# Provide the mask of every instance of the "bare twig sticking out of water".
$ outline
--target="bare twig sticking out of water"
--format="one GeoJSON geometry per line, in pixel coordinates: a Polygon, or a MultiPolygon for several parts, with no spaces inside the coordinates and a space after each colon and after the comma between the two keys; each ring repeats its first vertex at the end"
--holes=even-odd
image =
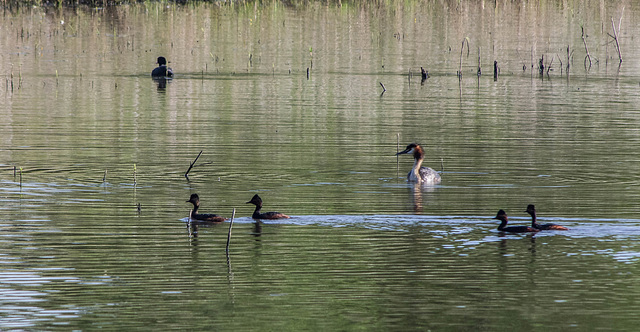
{"type": "Polygon", "coordinates": [[[466,42],[467,50],[467,57],[468,57],[470,52],[469,47],[469,38],[467,37],[465,37],[462,42],[461,50],[460,55],[460,60],[459,65],[458,76],[459,80],[462,80],[462,64],[463,52],[465,44],[466,42]]]}
{"type": "Polygon", "coordinates": [[[478,47],[478,62],[477,73],[478,79],[481,75],[481,49],[482,48],[478,47]]]}
{"type": "Polygon", "coordinates": [[[592,62],[590,53],[587,45],[586,40],[587,35],[586,35],[584,30],[584,26],[582,26],[581,29],[581,37],[585,48],[586,54],[584,62],[585,70],[588,71],[589,71],[592,65],[592,62]],[[587,68],[587,61],[588,59],[589,64],[587,68]]]}
{"type": "Polygon", "coordinates": [[[105,169],[103,177],[103,183],[106,182],[107,172],[107,170],[105,169]]]}
{"type": "Polygon", "coordinates": [[[531,61],[531,72],[530,74],[532,79],[533,75],[534,62],[533,59],[533,45],[531,48],[531,55],[530,53],[531,61]]]}
{"type": "Polygon", "coordinates": [[[19,185],[21,189],[22,187],[22,177],[23,169],[24,168],[20,167],[19,180],[19,185]]]}
{"type": "Polygon", "coordinates": [[[235,216],[236,210],[234,207],[230,221],[230,225],[229,225],[227,241],[226,246],[226,251],[228,254],[229,250],[230,243],[232,228],[235,216]]]}
{"type": "Polygon", "coordinates": [[[570,50],[570,46],[568,44],[567,49],[567,62],[566,69],[567,77],[569,76],[570,70],[571,56],[572,58],[573,51],[570,50]]]}
{"type": "Polygon", "coordinates": [[[380,96],[382,97],[383,95],[386,91],[386,89],[382,82],[379,82],[379,83],[383,89],[383,90],[380,96]]]}
{"type": "Polygon", "coordinates": [[[539,74],[542,76],[544,73],[544,67],[545,69],[544,60],[544,56],[543,54],[539,61],[538,67],[539,71],[539,74]]]}
{"type": "Polygon", "coordinates": [[[399,179],[399,154],[398,156],[400,146],[399,145],[399,138],[400,134],[398,132],[397,135],[397,151],[396,155],[397,171],[397,176],[399,179]]]}
{"type": "Polygon", "coordinates": [[[16,172],[17,168],[15,165],[13,168],[13,176],[15,179],[16,176],[16,172]]]}
{"type": "Polygon", "coordinates": [[[422,67],[420,67],[421,69],[421,77],[422,81],[424,81],[430,77],[429,72],[422,67]]]}
{"type": "MultiPolygon", "coordinates": [[[[620,64],[623,60],[622,59],[621,52],[618,39],[618,33],[616,30],[615,24],[613,18],[611,18],[611,21],[614,35],[608,34],[610,37],[614,39],[619,57],[620,64]]],[[[622,18],[621,16],[620,21],[621,23],[622,18]]],[[[618,32],[620,28],[621,27],[618,27],[618,32]]]]}
{"type": "Polygon", "coordinates": [[[307,79],[308,80],[309,80],[310,74],[310,70],[308,66],[306,73],[307,79]]]}
{"type": "Polygon", "coordinates": [[[563,63],[561,57],[557,54],[556,53],[556,57],[559,59],[561,72],[560,71],[561,77],[563,72],[564,67],[563,69],[563,63]]]}
{"type": "Polygon", "coordinates": [[[134,162],[133,177],[133,183],[135,187],[137,184],[137,168],[135,163],[134,162]]]}
{"type": "Polygon", "coordinates": [[[494,60],[494,81],[497,81],[498,75],[498,69],[497,60],[494,60]]]}
{"type": "Polygon", "coordinates": [[[186,179],[189,180],[188,174],[194,166],[196,162],[202,153],[203,151],[201,150],[197,157],[195,159],[190,165],[184,176],[185,176],[186,179]]]}

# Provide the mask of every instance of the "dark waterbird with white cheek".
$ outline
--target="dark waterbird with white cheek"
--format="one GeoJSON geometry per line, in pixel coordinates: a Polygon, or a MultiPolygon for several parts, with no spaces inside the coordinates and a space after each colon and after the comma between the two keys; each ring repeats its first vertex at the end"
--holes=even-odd
{"type": "Polygon", "coordinates": [[[423,149],[420,145],[415,143],[412,143],[407,146],[405,150],[397,153],[396,155],[407,154],[412,154],[414,158],[414,163],[413,167],[407,176],[408,182],[415,182],[423,184],[437,184],[441,182],[441,177],[439,173],[433,169],[428,167],[421,167],[425,154],[423,149]]]}

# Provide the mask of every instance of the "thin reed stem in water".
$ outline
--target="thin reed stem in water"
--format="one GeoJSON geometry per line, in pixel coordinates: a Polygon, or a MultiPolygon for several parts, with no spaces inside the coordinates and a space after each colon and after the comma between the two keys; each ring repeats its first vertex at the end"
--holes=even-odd
{"type": "Polygon", "coordinates": [[[226,246],[226,252],[228,253],[229,251],[230,243],[232,228],[235,216],[236,210],[234,207],[230,221],[230,225],[229,225],[227,241],[226,246]]]}

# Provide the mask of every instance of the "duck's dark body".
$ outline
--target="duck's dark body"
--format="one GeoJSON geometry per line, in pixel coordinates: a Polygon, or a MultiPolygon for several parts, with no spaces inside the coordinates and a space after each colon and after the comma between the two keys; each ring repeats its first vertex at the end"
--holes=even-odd
{"type": "Polygon", "coordinates": [[[511,226],[507,227],[508,219],[506,212],[503,210],[499,210],[496,217],[493,218],[501,221],[501,223],[498,227],[498,230],[503,232],[520,233],[535,232],[539,232],[539,230],[532,227],[524,226],[511,226]]]}
{"type": "Polygon", "coordinates": [[[531,215],[532,219],[532,227],[541,230],[569,230],[566,227],[554,224],[549,223],[547,224],[538,224],[537,221],[537,217],[536,210],[534,205],[530,204],[527,208],[526,212],[531,215]]]}
{"type": "Polygon", "coordinates": [[[199,208],[200,203],[199,202],[199,196],[196,194],[192,194],[189,200],[185,201],[193,204],[193,208],[190,218],[194,220],[200,221],[211,222],[223,222],[228,219],[221,216],[214,214],[198,214],[197,211],[199,208]]]}
{"type": "Polygon", "coordinates": [[[261,213],[260,211],[262,207],[262,199],[257,194],[252,197],[253,198],[249,201],[245,203],[250,204],[254,204],[256,207],[252,215],[252,219],[268,219],[272,220],[277,219],[283,219],[290,218],[289,216],[282,213],[276,212],[269,212],[261,213]]]}
{"type": "Polygon", "coordinates": [[[151,76],[155,78],[164,78],[168,77],[171,78],[173,77],[173,73],[171,68],[167,67],[167,62],[165,58],[163,57],[158,57],[157,61],[158,67],[154,68],[152,71],[151,76]]]}

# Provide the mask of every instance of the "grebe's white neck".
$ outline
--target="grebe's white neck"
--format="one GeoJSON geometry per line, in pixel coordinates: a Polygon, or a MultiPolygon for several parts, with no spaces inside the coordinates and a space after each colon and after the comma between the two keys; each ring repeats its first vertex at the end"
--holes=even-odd
{"type": "Polygon", "coordinates": [[[414,160],[414,164],[409,176],[409,181],[416,182],[423,182],[423,180],[420,174],[420,169],[424,158],[417,158],[414,160]]]}

